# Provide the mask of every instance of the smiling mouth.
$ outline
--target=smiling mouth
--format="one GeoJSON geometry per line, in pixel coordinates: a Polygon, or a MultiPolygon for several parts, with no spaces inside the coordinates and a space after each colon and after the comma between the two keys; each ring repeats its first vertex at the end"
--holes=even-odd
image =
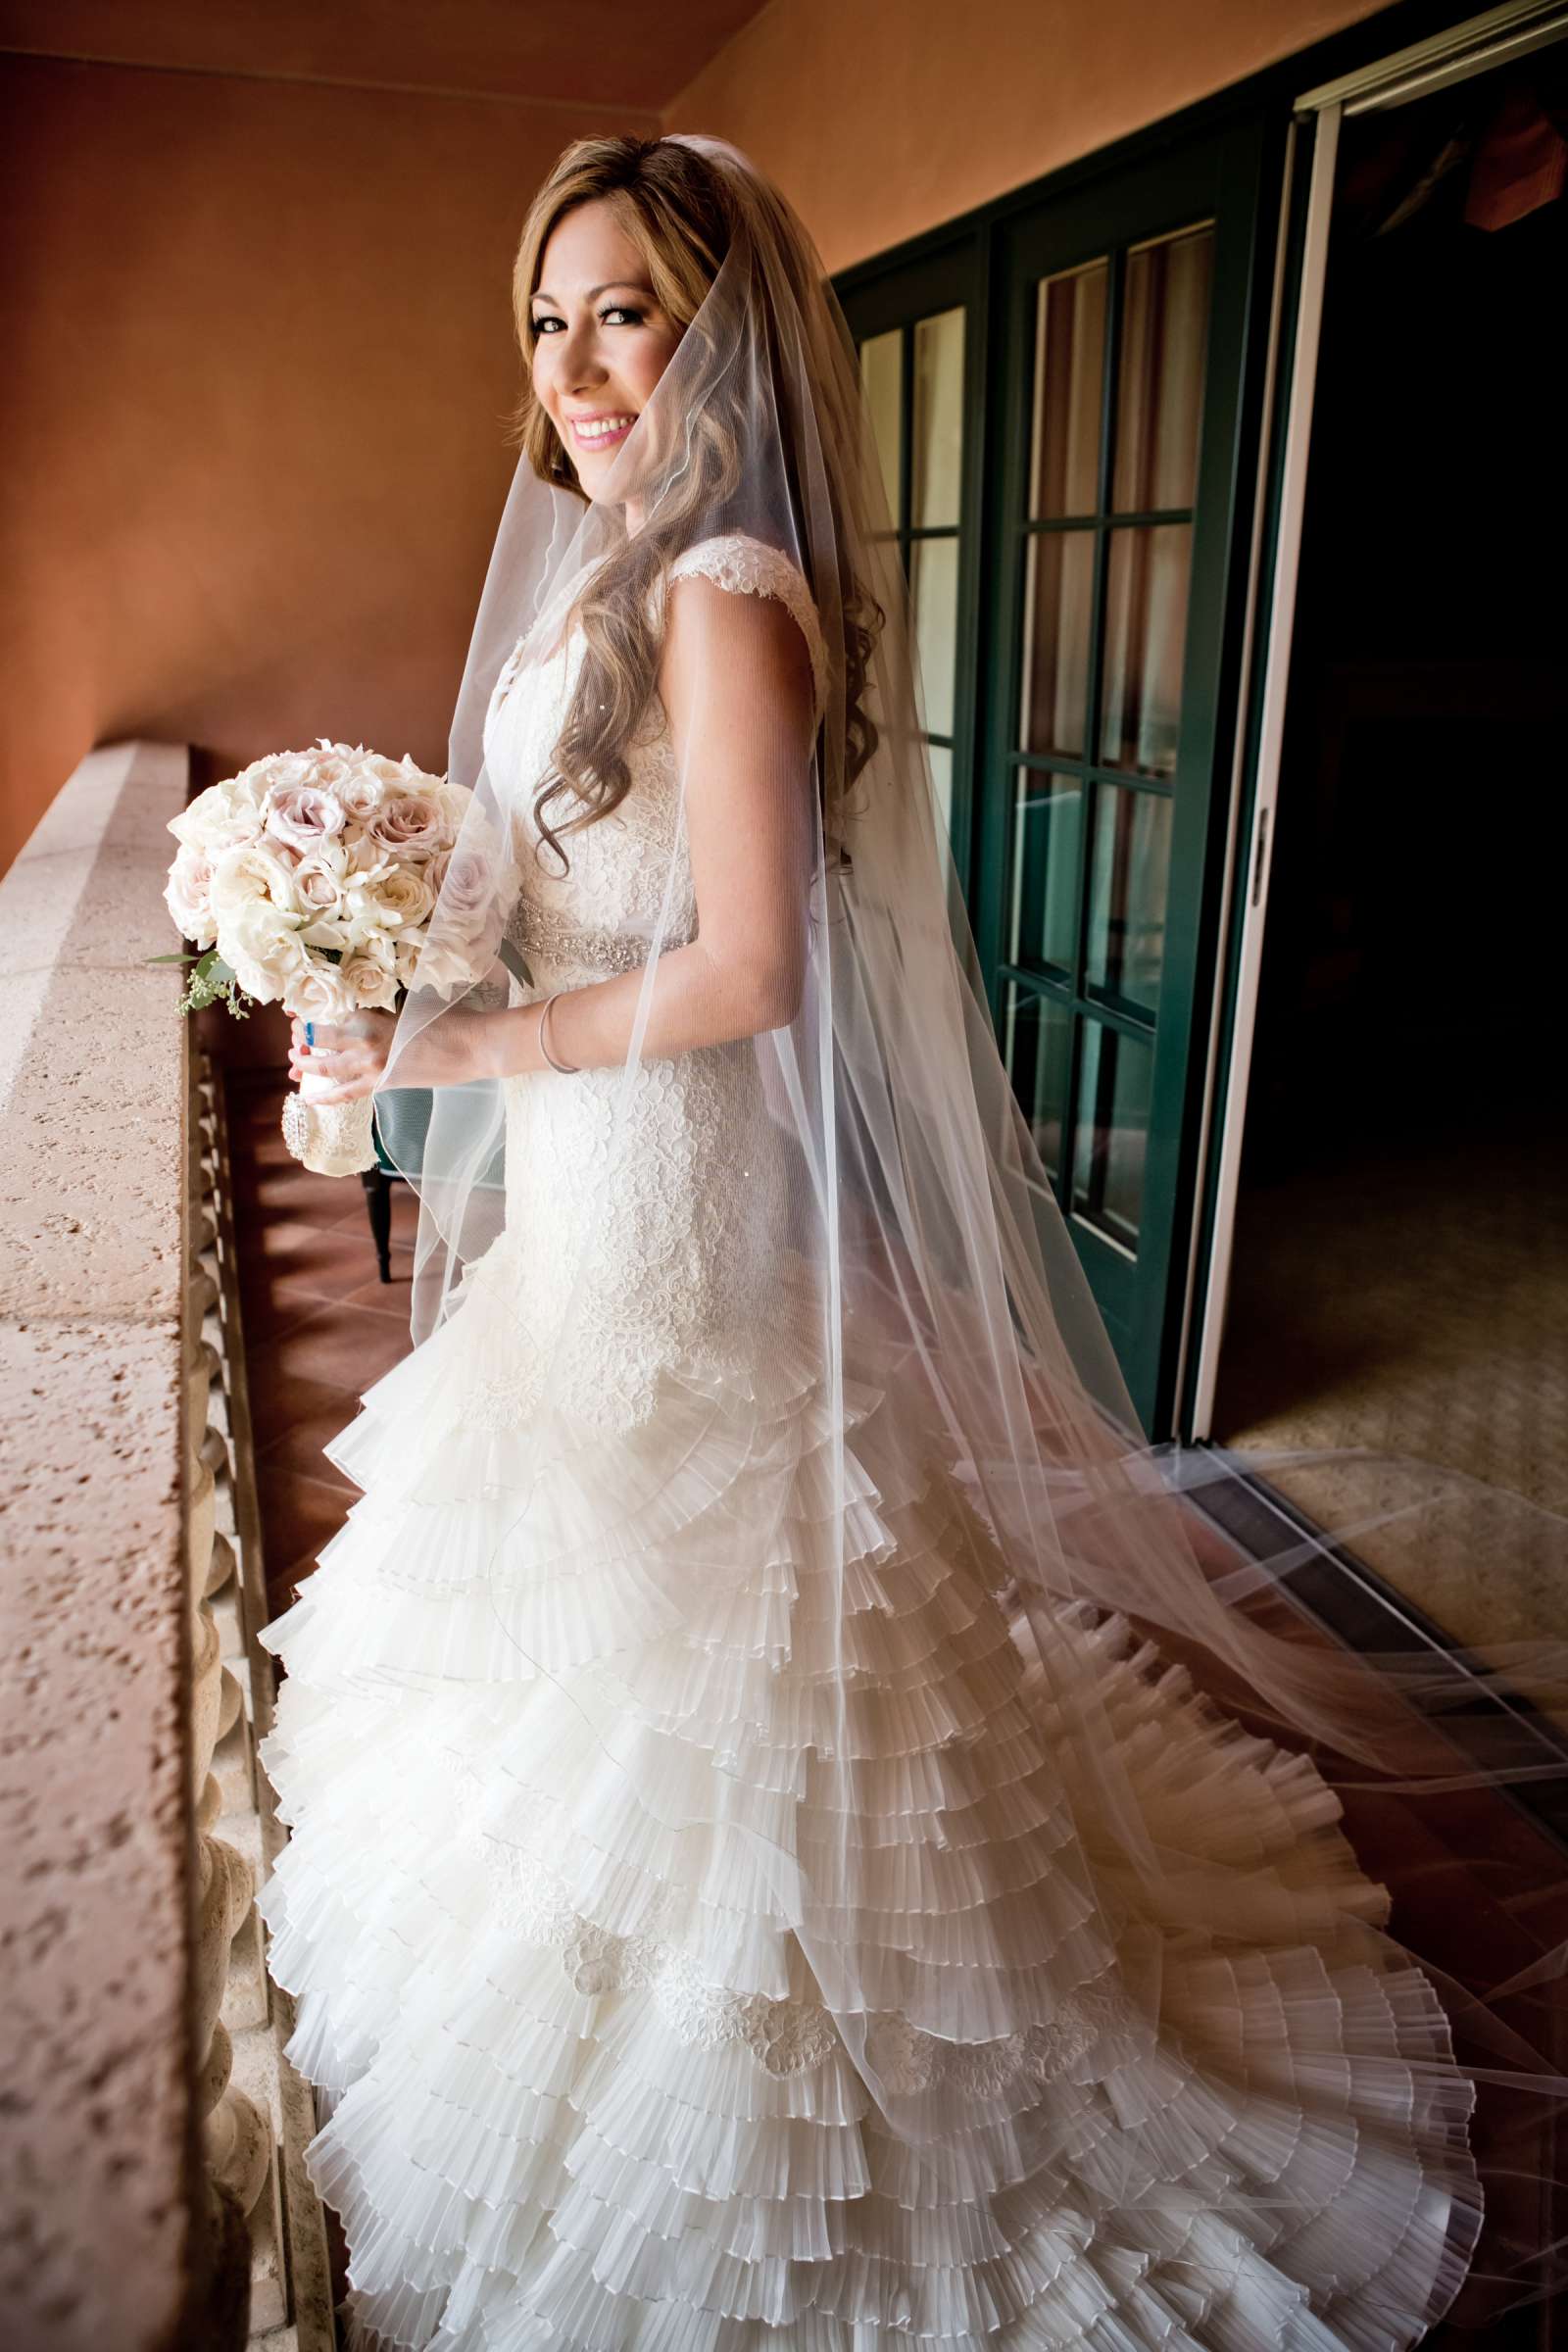
{"type": "Polygon", "coordinates": [[[596,448],[610,445],[623,439],[636,419],[630,413],[613,417],[581,421],[571,418],[567,419],[574,439],[580,446],[596,448]]]}

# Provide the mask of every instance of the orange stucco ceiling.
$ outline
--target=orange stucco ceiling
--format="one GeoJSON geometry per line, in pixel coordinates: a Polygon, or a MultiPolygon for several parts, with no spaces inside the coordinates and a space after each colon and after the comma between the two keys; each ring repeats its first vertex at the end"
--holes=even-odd
{"type": "Polygon", "coordinates": [[[217,8],[197,0],[0,0],[0,51],[182,72],[405,89],[533,104],[597,105],[657,115],[768,0],[590,0],[581,8],[561,0],[226,0],[217,8]]]}

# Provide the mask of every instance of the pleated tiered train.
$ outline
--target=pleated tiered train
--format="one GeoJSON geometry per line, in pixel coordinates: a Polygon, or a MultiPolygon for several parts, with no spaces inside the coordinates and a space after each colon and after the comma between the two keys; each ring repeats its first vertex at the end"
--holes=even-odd
{"type": "Polygon", "coordinates": [[[1474,2093],[1427,1978],[1377,1932],[1389,1906],[1342,1834],[1339,1801],[1308,1762],[1248,1736],[1121,1622],[1064,1607],[1051,1690],[1007,1630],[989,1535],[926,1447],[897,1388],[847,1388],[848,1504],[826,1470],[827,1418],[807,1361],[782,1338],[748,1378],[669,1374],[652,1417],[625,1431],[476,1408],[463,1382],[480,1298],[367,1392],[360,1416],[326,1450],[364,1492],[295,1603],[263,1637],[288,1668],[263,1757],[293,1834],[261,1896],[275,1980],[299,1997],[290,2057],[324,2095],[307,2165],[351,2246],[350,2345],[466,2352],[954,2352],[1396,2351],[1446,2310],[1469,2263],[1481,2211],[1466,2131],[1474,2093]],[[828,1522],[845,1507],[854,1827],[880,1908],[866,1925],[881,2051],[920,2068],[983,2064],[1010,2118],[952,2151],[963,2178],[939,2189],[875,2110],[789,1928],[767,1855],[822,1836],[829,1692],[828,1522]],[[1134,1907],[1162,1944],[1159,2040],[1134,2060],[1097,2063],[1096,2004],[1107,1991],[1084,1886],[1134,1907]],[[1061,1710],[1101,1708],[1168,1874],[1132,1883],[1061,1710]],[[975,2020],[1041,2021],[977,2052],[975,2020]]]}

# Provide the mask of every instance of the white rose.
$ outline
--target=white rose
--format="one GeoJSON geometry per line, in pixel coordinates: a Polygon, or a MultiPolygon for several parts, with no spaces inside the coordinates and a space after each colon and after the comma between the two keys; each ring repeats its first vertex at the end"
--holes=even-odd
{"type": "Polygon", "coordinates": [[[238,777],[209,787],[167,825],[180,844],[203,850],[215,858],[222,850],[261,835],[264,817],[258,802],[246,789],[238,777]]]}
{"type": "Polygon", "coordinates": [[[212,864],[207,852],[186,844],[179,847],[163,895],[177,929],[201,950],[211,946],[216,938],[216,925],[211,905],[212,864]]]}
{"type": "Polygon", "coordinates": [[[339,910],[314,918],[302,926],[299,935],[305,945],[313,949],[331,950],[343,953],[359,943],[357,935],[339,910]]]}
{"type": "Polygon", "coordinates": [[[310,755],[310,783],[318,790],[332,791],[354,767],[363,754],[363,747],[357,749],[346,744],[329,744],[323,737],[310,755]]]}
{"type": "Polygon", "coordinates": [[[346,775],[335,789],[337,799],[353,826],[363,825],[375,811],[386,798],[388,787],[374,771],[372,762],[346,775]]]}
{"type": "Polygon", "coordinates": [[[341,838],[324,838],[315,850],[301,854],[292,869],[292,882],[297,901],[302,908],[314,912],[330,912],[335,909],[342,895],[348,864],[348,850],[341,838]]]}
{"type": "Polygon", "coordinates": [[[262,902],[293,918],[302,912],[294,888],[293,872],[264,838],[229,848],[220,855],[213,866],[210,903],[221,928],[225,916],[250,904],[262,902]]]}
{"type": "Polygon", "coordinates": [[[343,982],[342,967],[310,959],[290,978],[282,992],[285,1009],[299,1019],[335,1021],[344,1017],[354,1006],[355,1001],[343,982]]]}
{"type": "Polygon", "coordinates": [[[405,984],[430,988],[444,994],[468,988],[480,976],[479,962],[487,967],[491,959],[487,955],[477,959],[470,944],[444,934],[439,938],[396,943],[394,951],[397,967],[405,984]]]}
{"type": "Polygon", "coordinates": [[[248,899],[219,918],[217,947],[246,994],[265,1004],[283,996],[301,971],[311,965],[309,952],[295,927],[265,900],[248,899]]]}
{"type": "Polygon", "coordinates": [[[351,945],[360,945],[368,937],[388,927],[375,893],[380,881],[386,878],[378,869],[376,874],[368,876],[351,873],[347,876],[340,917],[351,945]]]}
{"type": "Polygon", "coordinates": [[[358,1006],[391,1009],[395,1004],[399,983],[388,946],[388,955],[384,957],[368,947],[347,955],[339,968],[339,975],[344,988],[358,1006]]]}
{"type": "Polygon", "coordinates": [[[395,968],[394,940],[391,933],[377,931],[368,935],[362,943],[356,943],[353,953],[364,955],[378,964],[382,969],[390,972],[395,968]]]}
{"type": "Polygon", "coordinates": [[[258,801],[264,800],[268,789],[274,785],[295,782],[310,782],[314,754],[307,752],[284,752],[260,759],[243,771],[240,780],[247,784],[258,801]]]}
{"type": "Polygon", "coordinates": [[[398,928],[421,922],[435,906],[435,895],[421,870],[410,867],[394,867],[387,871],[367,877],[359,887],[359,896],[368,911],[373,911],[387,927],[398,928]]]}
{"type": "Polygon", "coordinates": [[[392,870],[393,861],[384,845],[368,830],[364,830],[356,837],[350,837],[347,846],[347,869],[350,874],[378,874],[392,870]]]}

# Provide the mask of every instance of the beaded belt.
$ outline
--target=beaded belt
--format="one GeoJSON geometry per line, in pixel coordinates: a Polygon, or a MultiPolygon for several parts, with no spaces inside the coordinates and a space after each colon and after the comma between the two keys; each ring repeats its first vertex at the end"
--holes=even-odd
{"type": "Polygon", "coordinates": [[[518,899],[506,927],[506,938],[520,950],[529,963],[563,964],[612,972],[639,969],[648,959],[648,943],[634,934],[582,926],[525,897],[518,899]]]}

